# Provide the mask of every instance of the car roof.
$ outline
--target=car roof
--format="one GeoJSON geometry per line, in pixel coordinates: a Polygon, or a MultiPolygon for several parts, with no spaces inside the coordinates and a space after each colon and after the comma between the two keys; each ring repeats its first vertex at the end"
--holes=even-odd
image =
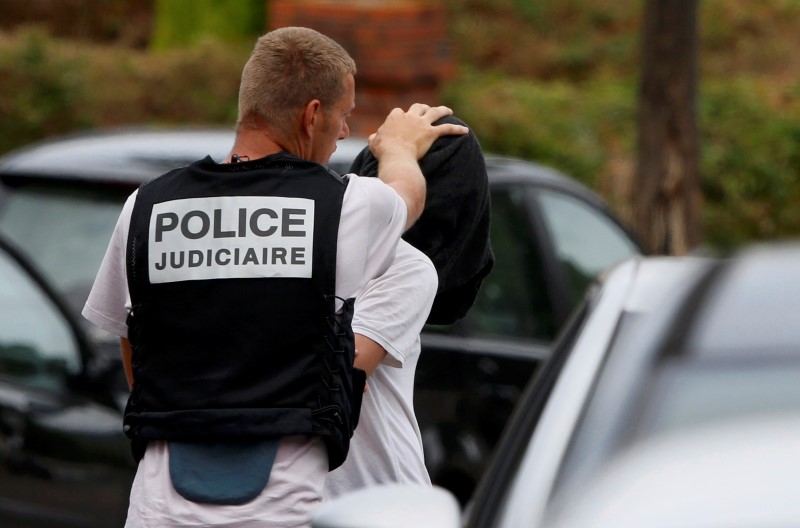
{"type": "MultiPolygon", "coordinates": [[[[0,173],[9,173],[46,178],[62,178],[108,182],[139,184],[172,169],[189,164],[208,155],[217,161],[223,160],[229,153],[234,141],[235,134],[232,128],[182,128],[128,127],[124,128],[103,129],[63,136],[34,143],[11,152],[0,158],[0,173]]],[[[336,159],[351,161],[366,144],[365,140],[349,139],[338,142],[336,159]]]]}
{"type": "MultiPolygon", "coordinates": [[[[93,130],[44,140],[19,148],[0,157],[0,173],[41,178],[61,178],[137,185],[174,168],[191,163],[208,155],[218,162],[227,156],[234,141],[233,128],[155,127],[134,126],[93,130]]],[[[542,186],[557,188],[585,198],[597,204],[603,203],[598,196],[584,186],[558,171],[533,162],[498,156],[486,155],[487,168],[493,184],[528,182],[532,181],[542,186]]],[[[367,143],[365,138],[352,137],[339,141],[329,166],[338,172],[347,172],[351,162],[367,143]]]]}
{"type": "MultiPolygon", "coordinates": [[[[800,329],[796,315],[800,306],[800,240],[794,241],[775,241],[752,244],[725,256],[697,255],[636,257],[604,271],[597,279],[598,288],[607,283],[616,275],[627,274],[631,283],[625,294],[626,301],[621,307],[623,313],[648,313],[652,315],[641,331],[650,342],[658,344],[647,352],[652,359],[675,357],[705,361],[715,359],[749,361],[756,357],[764,360],[765,354],[800,357],[800,329]]],[[[635,354],[643,355],[644,351],[640,349],[635,354]]]]}
{"type": "Polygon", "coordinates": [[[732,258],[724,260],[707,291],[702,303],[695,306],[696,316],[682,343],[683,353],[695,354],[700,359],[723,358],[727,360],[740,359],[749,360],[757,350],[759,356],[800,356],[800,320],[797,315],[800,308],[800,244],[789,242],[777,243],[763,243],[747,247],[732,258]]]}
{"type": "Polygon", "coordinates": [[[550,528],[583,528],[588,526],[697,528],[713,526],[717,527],[796,526],[800,523],[800,504],[796,499],[796,486],[800,463],[797,446],[800,435],[800,415],[795,413],[761,416],[728,423],[700,427],[691,434],[675,433],[634,448],[609,464],[598,476],[584,483],[579,493],[580,500],[572,501],[562,511],[561,518],[546,524],[550,528]]]}

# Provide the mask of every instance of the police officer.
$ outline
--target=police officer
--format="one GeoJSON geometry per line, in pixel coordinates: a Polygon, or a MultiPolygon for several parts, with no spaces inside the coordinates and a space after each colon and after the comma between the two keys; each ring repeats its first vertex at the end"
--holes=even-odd
{"type": "Polygon", "coordinates": [[[329,38],[307,28],[284,28],[262,35],[242,73],[235,143],[227,160],[219,164],[207,158],[147,182],[126,201],[83,314],[95,324],[120,336],[124,363],[131,391],[123,422],[140,462],[131,492],[127,526],[301,526],[307,524],[308,512],[320,501],[327,472],[343,463],[357,419],[365,373],[353,368],[352,297],[391,265],[400,235],[419,218],[425,203],[425,181],[417,162],[438,136],[467,133],[466,126],[432,124],[450,112],[448,108],[414,104],[406,111],[394,109],[369,143],[380,164],[379,178],[340,177],[324,169],[338,141],[350,135],[346,120],[354,108],[354,62],[344,49],[329,38]]]}

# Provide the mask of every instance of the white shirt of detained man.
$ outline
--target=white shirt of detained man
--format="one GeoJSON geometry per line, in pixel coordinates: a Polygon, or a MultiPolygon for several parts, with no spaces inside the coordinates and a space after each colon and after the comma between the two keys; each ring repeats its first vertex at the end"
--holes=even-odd
{"type": "MultiPolygon", "coordinates": [[[[128,527],[223,525],[227,527],[268,526],[297,526],[305,524],[307,514],[321,499],[328,468],[327,453],[320,439],[287,436],[281,442],[268,484],[259,496],[248,504],[234,506],[204,505],[186,500],[173,490],[169,474],[169,455],[165,442],[151,442],[139,466],[131,491],[131,504],[127,523],[128,527]],[[172,519],[173,524],[165,524],[164,519],[172,519]]],[[[406,207],[397,193],[377,179],[350,175],[342,206],[337,253],[336,294],[343,298],[353,297],[365,288],[368,281],[383,274],[393,261],[397,243],[406,223],[406,207]]],[[[84,308],[83,315],[94,324],[121,337],[127,337],[126,318],[131,305],[127,284],[125,253],[130,217],[136,193],[132,193],[124,206],[93,288],[84,308]]]]}
{"type": "Polygon", "coordinates": [[[401,239],[394,261],[386,273],[368,283],[365,290],[356,298],[355,313],[352,326],[355,333],[365,336],[379,344],[386,352],[386,356],[367,380],[368,389],[363,399],[359,424],[352,437],[348,456],[343,465],[330,473],[325,486],[325,498],[330,499],[357,489],[377,484],[398,483],[431,484],[424,460],[421,436],[413,405],[413,396],[415,372],[420,353],[420,333],[424,325],[436,294],[438,282],[437,273],[429,258],[401,239]]]}

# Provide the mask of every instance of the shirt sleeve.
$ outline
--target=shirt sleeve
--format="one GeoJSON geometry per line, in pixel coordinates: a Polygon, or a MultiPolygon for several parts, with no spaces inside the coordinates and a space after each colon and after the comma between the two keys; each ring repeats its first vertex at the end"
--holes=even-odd
{"type": "Polygon", "coordinates": [[[368,236],[366,248],[367,252],[365,276],[370,279],[378,277],[386,271],[394,259],[397,244],[403,234],[408,212],[406,204],[393,188],[376,178],[351,176],[357,183],[359,191],[370,197],[365,202],[368,208],[368,236]]]}
{"type": "Polygon", "coordinates": [[[82,313],[85,318],[100,328],[121,337],[127,337],[127,317],[131,304],[127,281],[126,256],[128,232],[131,214],[137,193],[135,191],[127,200],[123,208],[111,237],[108,247],[82,313]]]}
{"type": "Polygon", "coordinates": [[[401,240],[399,244],[393,261],[385,273],[369,282],[362,294],[357,298],[352,326],[354,332],[366,336],[380,345],[388,352],[383,362],[389,366],[402,367],[405,362],[408,352],[414,345],[426,321],[438,287],[438,280],[436,271],[428,257],[405,242],[401,240]]]}

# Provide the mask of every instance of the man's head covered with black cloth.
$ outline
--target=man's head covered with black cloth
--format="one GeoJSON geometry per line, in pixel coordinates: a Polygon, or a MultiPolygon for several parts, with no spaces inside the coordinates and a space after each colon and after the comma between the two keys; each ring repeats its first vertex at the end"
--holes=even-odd
{"type": "MultiPolygon", "coordinates": [[[[439,281],[438,291],[427,322],[431,324],[451,324],[465,316],[473,304],[482,281],[492,269],[495,260],[490,243],[490,198],[485,160],[479,142],[471,130],[467,135],[441,137],[436,140],[425,156],[419,162],[427,182],[426,204],[421,217],[403,236],[406,241],[429,257],[437,270],[439,281]]],[[[350,172],[364,176],[377,176],[378,162],[368,147],[363,149],[351,165],[350,172]]],[[[448,115],[434,124],[451,123],[465,125],[459,119],[448,115]]]]}

